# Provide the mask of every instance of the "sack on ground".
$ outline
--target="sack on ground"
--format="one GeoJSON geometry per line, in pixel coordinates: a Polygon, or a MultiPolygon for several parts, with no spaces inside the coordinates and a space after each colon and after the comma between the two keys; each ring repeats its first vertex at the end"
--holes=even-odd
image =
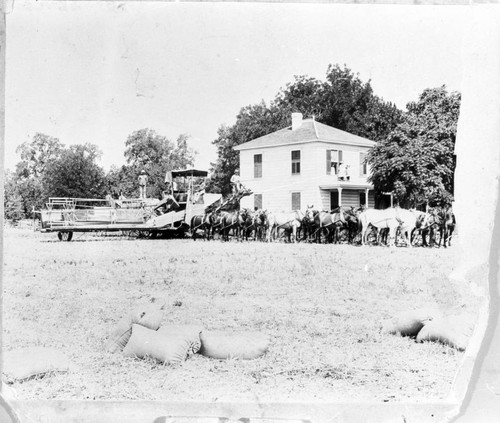
{"type": "Polygon", "coordinates": [[[187,357],[191,356],[199,351],[201,346],[200,334],[203,330],[203,327],[195,325],[162,325],[158,330],[159,333],[174,340],[178,338],[182,338],[186,340],[189,346],[187,352],[187,357]]]}
{"type": "Polygon", "coordinates": [[[186,337],[180,336],[164,336],[161,332],[149,329],[137,324],[132,324],[132,334],[128,342],[123,351],[124,356],[141,358],[150,357],[164,363],[174,363],[184,361],[188,356],[188,352],[191,346],[190,342],[186,337]]]}
{"type": "Polygon", "coordinates": [[[417,335],[424,325],[425,323],[441,316],[440,310],[430,309],[418,309],[414,310],[406,311],[399,313],[394,317],[383,322],[382,329],[382,333],[399,334],[402,336],[409,336],[413,337],[417,335]]]}
{"type": "Polygon", "coordinates": [[[142,326],[153,330],[157,330],[160,326],[161,322],[163,318],[163,311],[157,306],[150,304],[143,305],[135,307],[131,313],[131,324],[138,324],[142,326]]]}
{"type": "Polygon", "coordinates": [[[67,356],[57,349],[44,347],[31,347],[29,348],[18,349],[4,352],[2,372],[8,382],[22,381],[37,376],[41,376],[57,372],[66,372],[72,369],[73,365],[67,356]]]}
{"type": "Polygon", "coordinates": [[[200,354],[211,358],[220,359],[238,358],[241,359],[254,359],[263,355],[267,350],[269,345],[270,339],[268,335],[258,332],[249,332],[203,331],[200,336],[201,342],[200,354]]]}
{"type": "Polygon", "coordinates": [[[155,306],[150,304],[136,306],[130,313],[122,318],[112,332],[104,348],[109,352],[118,352],[123,350],[129,340],[132,333],[132,325],[137,324],[156,331],[159,327],[163,318],[163,314],[162,310],[155,306]]]}
{"type": "Polygon", "coordinates": [[[416,341],[421,342],[428,341],[439,342],[445,345],[448,345],[461,351],[465,350],[467,343],[467,336],[457,326],[452,324],[449,320],[443,319],[434,319],[434,320],[427,322],[420,331],[417,336],[416,341]]]}

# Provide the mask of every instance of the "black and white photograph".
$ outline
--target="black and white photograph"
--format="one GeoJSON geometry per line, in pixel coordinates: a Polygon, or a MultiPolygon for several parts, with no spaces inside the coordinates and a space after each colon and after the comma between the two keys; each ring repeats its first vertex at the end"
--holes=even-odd
{"type": "MultiPolygon", "coordinates": [[[[429,5],[300,3],[22,1],[5,3],[5,110],[3,160],[2,398],[11,405],[12,421],[168,422],[177,419],[283,419],[315,422],[354,421],[448,422],[462,411],[461,403],[476,404],[469,381],[482,381],[493,353],[484,347],[485,336],[498,340],[491,331],[491,278],[498,269],[494,252],[495,211],[498,192],[500,83],[495,18],[500,16],[495,5],[429,5]],[[153,404],[171,404],[163,412],[153,404]]],[[[499,398],[500,384],[497,375],[481,398],[499,398]]],[[[485,421],[489,421],[488,407],[480,407],[485,421]]]]}

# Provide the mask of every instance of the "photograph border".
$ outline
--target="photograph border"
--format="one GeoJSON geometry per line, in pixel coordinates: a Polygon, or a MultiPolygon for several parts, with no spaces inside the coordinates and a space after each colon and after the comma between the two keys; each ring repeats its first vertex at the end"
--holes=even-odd
{"type": "MultiPolygon", "coordinates": [[[[465,281],[473,273],[480,294],[489,298],[489,304],[480,310],[479,319],[454,381],[449,397],[443,401],[383,403],[378,402],[306,403],[252,403],[230,402],[224,403],[145,401],[98,401],[74,400],[34,401],[12,400],[6,403],[0,394],[0,421],[4,411],[11,421],[30,422],[66,422],[71,421],[114,422],[139,422],[196,421],[225,423],[230,420],[238,420],[247,423],[251,420],[284,420],[297,422],[338,421],[356,422],[361,421],[434,421],[448,421],[467,414],[480,379],[485,373],[484,363],[491,351],[493,337],[499,338],[500,326],[498,322],[498,292],[500,245],[500,215],[497,209],[499,167],[498,163],[500,132],[497,124],[490,136],[495,135],[495,128],[497,138],[480,138],[474,146],[484,146],[491,154],[490,163],[481,162],[483,174],[495,181],[487,188],[495,194],[490,204],[486,205],[485,221],[492,232],[491,239],[483,239],[484,247],[476,261],[466,261],[455,277],[458,282],[465,281]]],[[[470,164],[474,165],[473,157],[469,162],[461,160],[463,151],[468,148],[461,139],[460,129],[465,139],[468,133],[465,127],[478,118],[473,114],[461,115],[469,107],[466,103],[472,98],[468,95],[482,82],[470,77],[470,72],[481,72],[485,70],[470,62],[478,57],[488,60],[485,56],[494,52],[498,55],[498,50],[494,50],[500,31],[490,27],[482,27],[487,8],[499,2],[471,1],[355,1],[320,1],[273,2],[286,3],[382,4],[407,5],[461,5],[483,9],[477,16],[472,17],[464,50],[464,72],[469,74],[464,77],[462,104],[457,143],[462,141],[462,151],[457,151],[457,174],[461,173],[463,182],[471,172],[470,164]],[[478,44],[485,40],[481,36],[488,30],[493,31],[492,46],[478,44]]],[[[3,1],[3,20],[0,24],[0,64],[2,79],[0,90],[1,103],[0,118],[2,170],[5,169],[4,157],[5,139],[5,99],[6,31],[6,13],[11,13],[15,6],[14,1],[3,1]]],[[[494,68],[486,69],[486,76],[493,84],[493,90],[500,98],[500,77],[495,81],[490,80],[495,71],[500,71],[496,59],[491,59],[494,68]]],[[[3,204],[2,200],[0,246],[3,264],[3,204]]],[[[461,236],[462,257],[467,258],[470,247],[466,245],[461,236]]],[[[498,122],[500,114],[500,108],[481,120],[495,116],[498,122]]],[[[461,196],[471,187],[457,185],[461,196]]],[[[485,192],[468,194],[478,197],[485,192]]],[[[4,181],[2,172],[1,185],[2,195],[4,181]]],[[[3,308],[0,302],[0,320],[3,308]]],[[[3,272],[0,283],[3,288],[3,272]]],[[[79,0],[57,0],[75,2],[79,0]]]]}

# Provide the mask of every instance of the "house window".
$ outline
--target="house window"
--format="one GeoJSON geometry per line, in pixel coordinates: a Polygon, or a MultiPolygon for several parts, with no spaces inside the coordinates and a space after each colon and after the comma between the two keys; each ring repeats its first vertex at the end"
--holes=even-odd
{"type": "Polygon", "coordinates": [[[360,192],[359,195],[359,206],[366,206],[366,196],[365,192],[360,192]]]}
{"type": "Polygon", "coordinates": [[[330,192],[330,209],[333,210],[337,209],[338,208],[340,204],[339,192],[338,190],[334,190],[330,192]]]}
{"type": "Polygon", "coordinates": [[[262,154],[255,154],[254,157],[254,178],[261,178],[262,176],[262,154]]]}
{"type": "Polygon", "coordinates": [[[254,209],[262,209],[262,194],[254,194],[254,209]]]}
{"type": "Polygon", "coordinates": [[[338,174],[339,166],[341,165],[339,164],[343,162],[343,151],[341,150],[327,150],[326,153],[326,168],[327,174],[338,174]]]}
{"type": "Polygon", "coordinates": [[[300,164],[301,154],[300,150],[296,150],[291,152],[292,171],[292,175],[296,174],[300,174],[300,164]]]}
{"type": "Polygon", "coordinates": [[[293,211],[302,209],[301,208],[301,193],[299,192],[292,192],[292,209],[293,211]]]}
{"type": "Polygon", "coordinates": [[[366,162],[367,154],[368,153],[360,152],[360,176],[366,176],[368,173],[368,166],[366,162]]]}

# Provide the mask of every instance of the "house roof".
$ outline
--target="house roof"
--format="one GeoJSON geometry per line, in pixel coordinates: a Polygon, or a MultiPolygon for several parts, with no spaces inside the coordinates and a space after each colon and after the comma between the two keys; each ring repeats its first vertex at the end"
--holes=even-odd
{"type": "Polygon", "coordinates": [[[274,146],[296,144],[310,142],[327,142],[344,144],[360,146],[373,147],[375,142],[365,138],[335,128],[318,122],[313,119],[304,119],[300,127],[295,130],[290,126],[234,147],[235,150],[243,150],[259,148],[274,147],[274,146]]]}

